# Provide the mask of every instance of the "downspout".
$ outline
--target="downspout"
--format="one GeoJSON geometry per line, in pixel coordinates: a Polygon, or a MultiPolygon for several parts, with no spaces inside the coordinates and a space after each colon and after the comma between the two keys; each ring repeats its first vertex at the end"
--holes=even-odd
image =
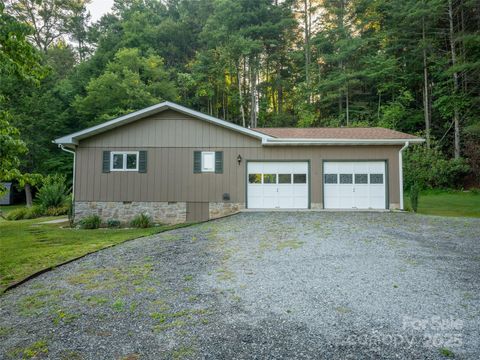
{"type": "Polygon", "coordinates": [[[61,144],[57,145],[65,152],[73,154],[73,169],[72,188],[72,218],[74,217],[75,211],[75,188],[76,168],[76,152],[68,149],[66,148],[61,144]]]}
{"type": "Polygon", "coordinates": [[[399,178],[400,198],[400,210],[404,210],[404,206],[403,187],[403,152],[409,145],[409,141],[406,141],[404,146],[399,150],[399,178]]]}

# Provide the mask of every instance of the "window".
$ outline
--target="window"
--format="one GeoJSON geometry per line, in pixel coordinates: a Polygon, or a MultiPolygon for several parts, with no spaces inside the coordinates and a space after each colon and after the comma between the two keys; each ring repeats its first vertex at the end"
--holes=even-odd
{"type": "Polygon", "coordinates": [[[340,184],[352,184],[353,182],[353,175],[351,174],[340,174],[340,184]]]}
{"type": "Polygon", "coordinates": [[[266,184],[276,184],[276,174],[263,174],[263,183],[266,184]]]}
{"type": "Polygon", "coordinates": [[[338,180],[338,178],[337,174],[325,174],[325,184],[337,184],[338,180]]]}
{"type": "Polygon", "coordinates": [[[292,178],[291,174],[278,174],[278,180],[279,184],[291,184],[292,180],[292,178]]]}
{"type": "Polygon", "coordinates": [[[111,171],[138,171],[138,162],[139,152],[133,152],[111,152],[111,171]]]}
{"type": "Polygon", "coordinates": [[[293,183],[296,184],[306,184],[307,180],[306,181],[307,177],[306,174],[294,174],[293,177],[293,183]]]}
{"type": "Polygon", "coordinates": [[[202,162],[201,169],[202,167],[202,172],[214,172],[215,170],[215,152],[202,152],[202,162]]]}
{"type": "Polygon", "coordinates": [[[368,175],[366,174],[355,174],[355,184],[368,184],[368,175]]]}
{"type": "Polygon", "coordinates": [[[383,174],[370,174],[370,184],[383,184],[383,174]]]}
{"type": "Polygon", "coordinates": [[[261,174],[249,174],[248,176],[250,185],[251,184],[261,184],[262,176],[261,174]]]}

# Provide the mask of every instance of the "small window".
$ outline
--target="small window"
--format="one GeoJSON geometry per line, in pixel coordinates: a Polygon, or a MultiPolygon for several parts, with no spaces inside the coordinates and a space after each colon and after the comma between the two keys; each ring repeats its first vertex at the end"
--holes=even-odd
{"type": "Polygon", "coordinates": [[[111,171],[138,171],[138,160],[139,152],[111,152],[111,171]]]}
{"type": "Polygon", "coordinates": [[[383,179],[383,174],[370,174],[370,184],[383,184],[384,180],[383,179]]]}
{"type": "Polygon", "coordinates": [[[202,172],[214,172],[215,170],[215,152],[202,152],[202,172]]]}
{"type": "Polygon", "coordinates": [[[261,174],[249,174],[248,176],[250,185],[251,184],[261,184],[262,176],[261,174]]]}
{"type": "Polygon", "coordinates": [[[294,174],[293,177],[293,183],[296,184],[306,184],[307,180],[307,178],[306,174],[294,174]]]}
{"type": "Polygon", "coordinates": [[[291,184],[292,180],[292,178],[291,174],[278,174],[278,180],[279,184],[291,184]]]}
{"type": "Polygon", "coordinates": [[[338,178],[337,174],[325,174],[325,184],[337,184],[338,180],[338,178]]]}
{"type": "Polygon", "coordinates": [[[266,184],[276,184],[276,179],[277,175],[275,174],[263,174],[263,183],[266,184]]]}
{"type": "Polygon", "coordinates": [[[353,182],[353,175],[351,174],[340,174],[340,184],[352,184],[353,182]]]}
{"type": "Polygon", "coordinates": [[[368,174],[355,174],[355,184],[368,184],[368,174]]]}

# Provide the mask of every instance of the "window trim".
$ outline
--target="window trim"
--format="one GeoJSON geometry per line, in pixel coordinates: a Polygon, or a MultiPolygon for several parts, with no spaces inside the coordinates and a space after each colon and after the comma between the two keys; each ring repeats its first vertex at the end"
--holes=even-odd
{"type": "Polygon", "coordinates": [[[201,151],[201,172],[204,173],[214,173],[215,171],[215,162],[216,158],[215,151],[201,151]],[[204,164],[204,156],[207,155],[207,154],[213,156],[213,164],[211,169],[205,169],[204,164]]]}
{"type": "Polygon", "coordinates": [[[111,151],[110,154],[110,171],[113,172],[138,172],[139,170],[139,151],[111,151]],[[132,169],[128,169],[126,168],[127,164],[127,155],[131,155],[132,154],[136,155],[136,168],[132,169]],[[113,159],[114,159],[114,155],[123,155],[122,168],[120,169],[115,169],[113,159]]]}

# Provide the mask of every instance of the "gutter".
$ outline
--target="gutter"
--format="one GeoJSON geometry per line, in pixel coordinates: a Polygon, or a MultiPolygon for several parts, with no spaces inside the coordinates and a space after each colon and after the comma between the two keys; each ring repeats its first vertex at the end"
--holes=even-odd
{"type": "Polygon", "coordinates": [[[404,210],[404,201],[403,192],[404,194],[403,187],[403,151],[410,145],[409,141],[406,141],[404,146],[399,150],[399,178],[400,198],[400,210],[404,210]]]}
{"type": "Polygon", "coordinates": [[[75,199],[75,188],[76,168],[76,152],[65,148],[63,144],[60,144],[58,145],[60,149],[68,153],[73,154],[73,165],[72,192],[72,200],[71,198],[72,204],[72,217],[74,213],[75,199]]]}

